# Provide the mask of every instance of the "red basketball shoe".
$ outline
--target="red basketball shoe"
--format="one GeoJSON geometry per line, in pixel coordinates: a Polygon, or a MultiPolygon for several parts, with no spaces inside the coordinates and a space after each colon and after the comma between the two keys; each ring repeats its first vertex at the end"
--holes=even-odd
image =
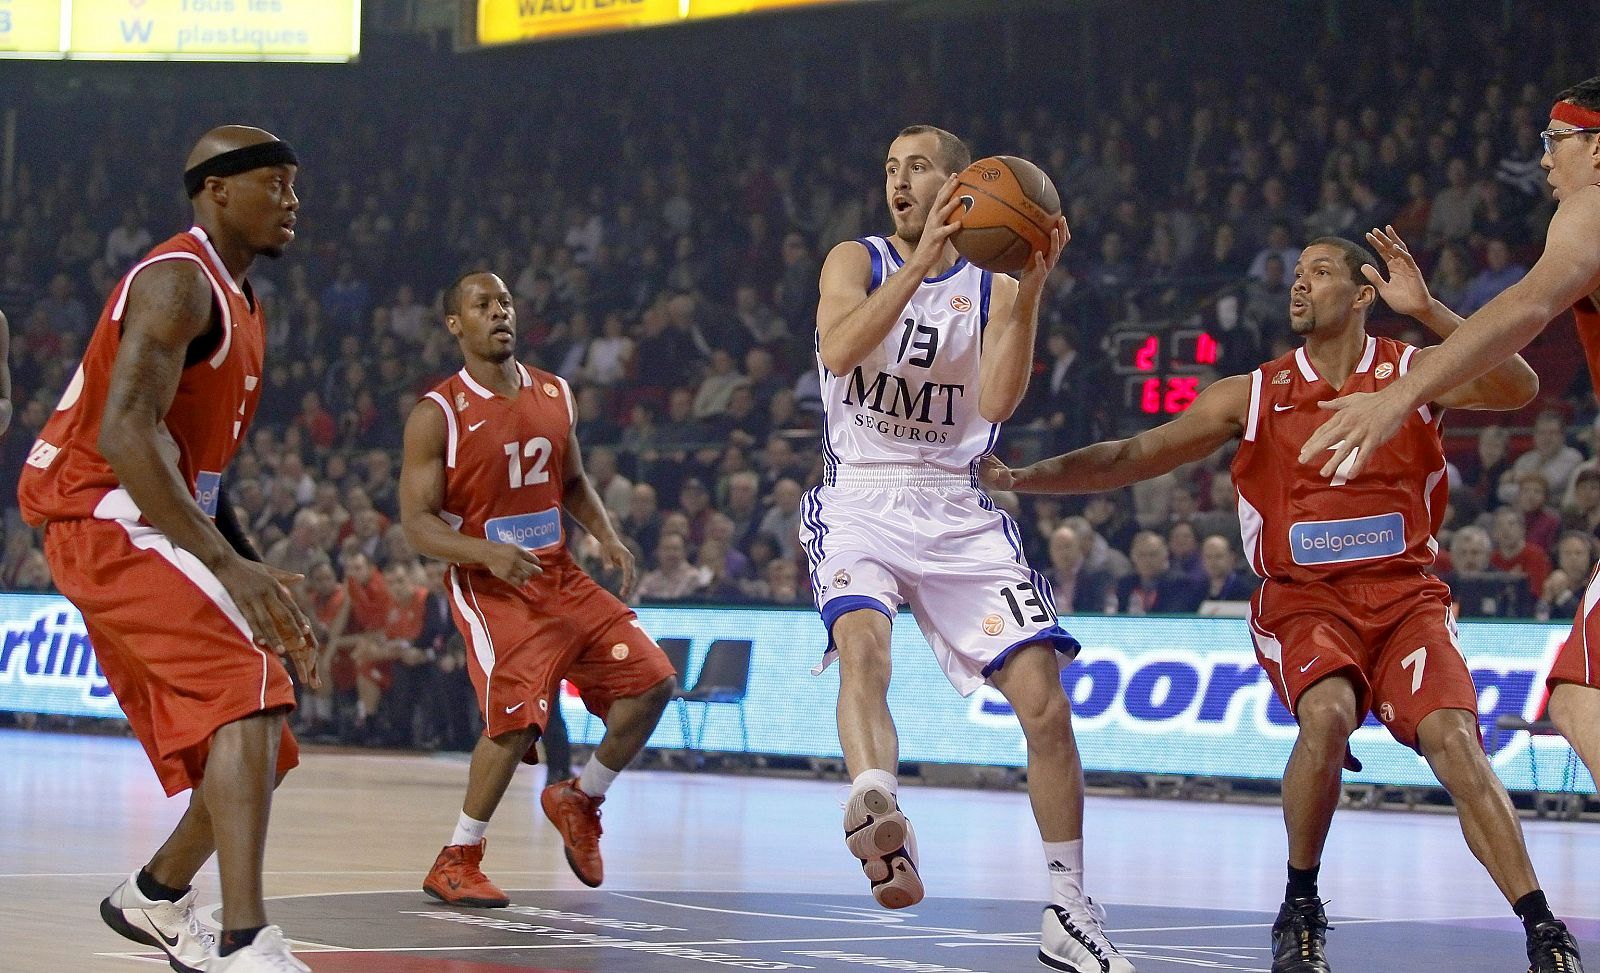
{"type": "Polygon", "coordinates": [[[602,883],[604,874],[599,842],[602,831],[599,809],[605,798],[588,796],[578,786],[574,778],[544,787],[541,796],[541,806],[562,837],[566,858],[575,875],[588,887],[597,887],[602,883]]]}
{"type": "Polygon", "coordinates": [[[453,845],[444,847],[436,859],[422,886],[424,893],[447,904],[477,908],[504,908],[510,904],[508,897],[484,875],[480,868],[486,843],[474,845],[453,845]]]}

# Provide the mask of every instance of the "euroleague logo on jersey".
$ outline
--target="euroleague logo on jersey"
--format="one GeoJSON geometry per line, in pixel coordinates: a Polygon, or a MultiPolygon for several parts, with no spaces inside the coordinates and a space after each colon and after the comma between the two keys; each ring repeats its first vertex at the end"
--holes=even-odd
{"type": "Polygon", "coordinates": [[[970,311],[972,307],[972,302],[966,295],[956,295],[951,298],[950,305],[953,310],[959,313],[964,313],[970,311]]]}
{"type": "Polygon", "coordinates": [[[552,383],[543,383],[543,390],[548,397],[555,398],[559,396],[559,391],[556,385],[552,383]]]}
{"type": "Polygon", "coordinates": [[[1394,373],[1394,367],[1392,363],[1385,362],[1378,365],[1374,372],[1374,377],[1379,380],[1383,380],[1388,378],[1394,373]]]}

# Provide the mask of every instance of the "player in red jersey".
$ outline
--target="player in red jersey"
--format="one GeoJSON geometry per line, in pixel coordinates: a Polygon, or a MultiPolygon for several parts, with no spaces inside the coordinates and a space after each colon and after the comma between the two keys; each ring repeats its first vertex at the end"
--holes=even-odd
{"type": "Polygon", "coordinates": [[[515,315],[510,292],[495,274],[480,271],[463,276],[445,295],[446,325],[458,341],[466,367],[427,393],[408,419],[401,482],[401,517],[407,537],[418,552],[450,562],[449,590],[454,618],[469,647],[468,666],[486,726],[472,756],[467,794],[454,836],[424,880],[423,891],[449,904],[494,908],[510,901],[481,871],[484,831],[520,761],[534,762],[534,744],[558,702],[556,687],[563,678],[578,686],[587,708],[606,722],[606,732],[579,778],[548,785],[540,796],[544,810],[561,834],[568,862],[579,879],[592,888],[604,880],[599,844],[601,802],[615,777],[640,751],[657,724],[675,685],[675,672],[660,648],[643,632],[633,612],[579,569],[564,545],[562,513],[571,514],[599,541],[606,566],[622,571],[624,596],[634,580],[634,563],[584,470],[575,429],[572,393],[564,380],[515,361],[515,315]]]}
{"type": "Polygon", "coordinates": [[[284,719],[295,703],[289,674],[271,650],[291,656],[303,678],[315,684],[314,639],[286,584],[299,578],[264,565],[234,520],[220,481],[255,413],[262,374],[265,324],[245,273],[258,255],[277,256],[294,237],[297,162],[292,148],[260,129],[227,125],[205,134],[188,157],[185,184],[193,203],[194,227],[158,245],[122,279],[108,300],[77,370],[27,458],[18,488],[23,517],[44,529],[44,548],[56,586],[80,609],[100,666],[169,795],[193,788],[189,809],[161,850],[101,904],[102,917],[120,935],[162,950],[175,970],[238,973],[308,969],[290,954],[277,927],[267,926],[262,895],[262,864],[273,786],[297,761],[297,747],[284,719]],[[193,876],[214,851],[222,874],[223,930],[215,944],[195,919],[193,876]]]}
{"type": "Polygon", "coordinates": [[[1289,319],[1303,346],[1247,375],[1224,378],[1207,388],[1180,418],[1127,440],[1094,445],[1014,471],[995,466],[985,473],[990,485],[1027,492],[1082,493],[1119,488],[1199,460],[1234,438],[1241,441],[1232,469],[1247,555],[1264,582],[1252,601],[1250,625],[1259,661],[1300,727],[1283,779],[1284,816],[1289,839],[1288,886],[1273,932],[1274,973],[1327,973],[1324,945],[1327,921],[1317,889],[1317,873],[1339,792],[1348,739],[1372,710],[1396,739],[1421,753],[1455,801],[1468,843],[1527,926],[1529,952],[1535,971],[1578,971],[1577,946],[1544,902],[1512,804],[1482,750],[1477,721],[1477,693],[1456,641],[1448,587],[1427,573],[1437,549],[1435,536],[1446,505],[1445,461],[1440,433],[1441,407],[1514,410],[1537,394],[1537,379],[1520,357],[1410,413],[1397,441],[1370,458],[1377,475],[1352,483],[1339,469],[1322,474],[1297,462],[1300,446],[1326,417],[1316,406],[1345,390],[1381,388],[1433,353],[1366,334],[1365,323],[1375,297],[1446,336],[1461,320],[1429,295],[1418,268],[1392,229],[1368,234],[1389,267],[1386,281],[1364,248],[1346,239],[1322,238],[1307,246],[1296,264],[1289,319]]]}
{"type": "MultiPolygon", "coordinates": [[[[1558,93],[1543,140],[1542,162],[1558,206],[1550,224],[1543,253],[1525,277],[1508,288],[1469,319],[1473,326],[1446,340],[1424,365],[1379,395],[1344,397],[1323,407],[1339,410],[1302,452],[1301,462],[1319,463],[1331,448],[1333,465],[1353,454],[1352,475],[1360,475],[1366,455],[1391,436],[1411,407],[1480,374],[1527,344],[1560,312],[1571,307],[1595,390],[1600,391],[1600,204],[1600,79],[1599,75],[1558,93]]],[[[1548,675],[1550,717],[1585,763],[1594,779],[1600,780],[1600,594],[1600,574],[1592,574],[1569,637],[1548,675]]],[[[1565,486],[1551,483],[1552,492],[1565,486]]]]}

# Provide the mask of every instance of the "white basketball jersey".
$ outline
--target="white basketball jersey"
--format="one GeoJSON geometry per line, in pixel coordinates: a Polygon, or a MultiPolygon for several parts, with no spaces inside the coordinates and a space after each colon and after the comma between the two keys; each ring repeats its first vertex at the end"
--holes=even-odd
{"type": "MultiPolygon", "coordinates": [[[[834,375],[818,361],[824,405],[825,485],[835,485],[839,465],[854,466],[922,464],[949,473],[969,474],[992,447],[1000,427],[983,419],[977,406],[982,334],[988,321],[992,276],[961,259],[943,275],[924,280],[908,303],[898,326],[847,375],[834,375]]],[[[904,263],[892,244],[881,236],[858,240],[870,253],[872,268],[869,294],[904,263]]]]}

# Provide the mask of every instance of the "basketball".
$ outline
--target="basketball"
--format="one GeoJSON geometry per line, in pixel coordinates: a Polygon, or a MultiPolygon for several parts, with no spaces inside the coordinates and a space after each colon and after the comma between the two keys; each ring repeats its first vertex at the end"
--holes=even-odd
{"type": "Polygon", "coordinates": [[[1048,251],[1052,226],[1061,213],[1060,196],[1048,176],[1031,162],[1014,156],[992,156],[975,161],[960,173],[956,196],[964,202],[965,213],[958,212],[963,227],[950,238],[957,251],[971,263],[988,272],[1012,274],[1024,270],[1035,251],[1048,251]]]}

